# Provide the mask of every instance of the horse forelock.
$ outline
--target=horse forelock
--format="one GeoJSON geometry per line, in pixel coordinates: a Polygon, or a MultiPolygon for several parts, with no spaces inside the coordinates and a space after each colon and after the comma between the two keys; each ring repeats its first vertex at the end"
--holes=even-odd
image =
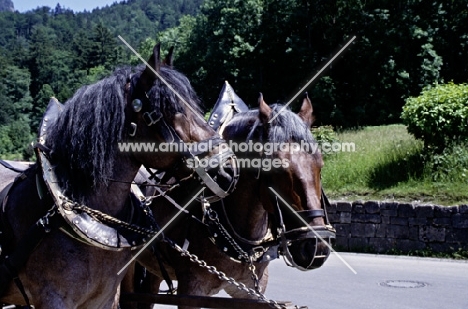
{"type": "Polygon", "coordinates": [[[316,143],[316,142],[311,133],[310,129],[302,119],[295,113],[288,109],[282,110],[283,105],[279,104],[274,104],[271,106],[272,112],[271,119],[273,119],[270,125],[270,129],[268,134],[269,138],[269,142],[277,143],[298,142],[304,141],[311,143],[316,143]]]}
{"type": "Polygon", "coordinates": [[[268,128],[267,141],[263,142],[278,143],[286,143],[295,142],[299,143],[302,141],[307,142],[312,144],[316,144],[316,141],[312,135],[309,128],[299,116],[288,108],[281,110],[285,106],[281,104],[272,104],[270,107],[273,111],[270,119],[274,120],[266,126],[263,125],[258,116],[258,109],[253,109],[243,113],[236,114],[229,124],[229,127],[232,131],[231,136],[238,136],[242,134],[241,131],[244,132],[246,141],[251,140],[258,128],[263,126],[268,128]]]}
{"type": "Polygon", "coordinates": [[[76,197],[80,197],[98,184],[107,184],[112,172],[115,159],[118,149],[117,144],[122,138],[125,119],[125,85],[132,70],[127,68],[118,70],[113,75],[93,84],[81,87],[65,104],[63,111],[53,126],[48,127],[46,145],[51,151],[52,158],[58,161],[65,170],[66,178],[62,179],[64,190],[76,197]]]}

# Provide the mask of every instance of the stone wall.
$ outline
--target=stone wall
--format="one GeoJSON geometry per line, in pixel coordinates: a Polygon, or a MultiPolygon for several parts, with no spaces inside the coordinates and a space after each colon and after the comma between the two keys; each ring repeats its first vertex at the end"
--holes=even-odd
{"type": "Polygon", "coordinates": [[[331,201],[331,206],[328,210],[329,220],[337,231],[336,248],[343,251],[360,251],[380,253],[396,250],[404,253],[417,250],[431,250],[435,252],[453,252],[460,249],[468,250],[468,205],[453,206],[421,205],[406,203],[379,201],[359,201],[353,202],[331,201]]]}

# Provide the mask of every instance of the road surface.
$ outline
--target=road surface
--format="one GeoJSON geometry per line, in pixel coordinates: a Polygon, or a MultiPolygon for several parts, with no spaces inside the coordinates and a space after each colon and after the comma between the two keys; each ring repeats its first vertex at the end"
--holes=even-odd
{"type": "MultiPolygon", "coordinates": [[[[276,300],[287,300],[292,302],[296,305],[306,306],[310,309],[340,309],[344,308],[371,309],[468,309],[468,261],[459,261],[440,259],[346,253],[339,253],[342,257],[358,274],[354,274],[334,253],[321,268],[311,271],[303,272],[287,266],[282,260],[277,260],[270,264],[270,279],[266,296],[276,300]]],[[[175,308],[170,306],[156,305],[156,309],[175,308]]],[[[223,292],[217,296],[226,296],[223,292]]]]}

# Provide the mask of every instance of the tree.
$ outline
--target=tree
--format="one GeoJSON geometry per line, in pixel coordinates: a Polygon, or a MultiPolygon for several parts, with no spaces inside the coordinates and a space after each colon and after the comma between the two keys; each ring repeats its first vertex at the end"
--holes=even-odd
{"type": "Polygon", "coordinates": [[[29,94],[29,89],[30,75],[28,71],[11,65],[0,68],[0,97],[2,100],[2,111],[0,114],[0,155],[5,156],[8,154],[10,159],[23,159],[29,146],[29,142],[32,140],[30,132],[29,114],[32,106],[32,100],[29,94]]]}
{"type": "MultiPolygon", "coordinates": [[[[191,72],[191,77],[202,96],[211,104],[215,102],[220,88],[226,79],[234,85],[244,83],[252,84],[251,68],[252,64],[252,56],[259,41],[260,27],[262,18],[263,8],[261,0],[254,0],[242,1],[234,0],[222,1],[206,0],[201,8],[201,14],[197,18],[190,34],[185,36],[191,36],[186,47],[177,62],[187,72],[191,72]]],[[[236,87],[242,95],[244,89],[236,87]]]]}
{"type": "Polygon", "coordinates": [[[118,57],[115,38],[111,33],[109,29],[105,27],[101,22],[94,29],[92,39],[93,44],[93,48],[91,54],[92,66],[104,66],[108,68],[112,66],[116,61],[118,57]]]}
{"type": "Polygon", "coordinates": [[[87,34],[84,30],[81,30],[75,34],[72,45],[73,68],[80,70],[88,70],[92,65],[93,61],[92,57],[93,53],[93,41],[89,38],[87,34]]]}
{"type": "Polygon", "coordinates": [[[35,103],[32,109],[31,116],[31,131],[35,133],[38,129],[44,113],[47,106],[51,98],[55,96],[54,92],[49,84],[44,84],[41,89],[35,97],[34,100],[35,103]]]}

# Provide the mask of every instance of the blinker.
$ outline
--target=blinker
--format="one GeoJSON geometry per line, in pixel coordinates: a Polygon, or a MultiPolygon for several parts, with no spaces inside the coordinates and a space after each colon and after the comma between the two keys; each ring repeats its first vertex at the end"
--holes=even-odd
{"type": "Polygon", "coordinates": [[[137,99],[134,99],[132,102],[132,107],[135,112],[140,112],[142,109],[143,104],[142,104],[141,100],[137,99]]]}

